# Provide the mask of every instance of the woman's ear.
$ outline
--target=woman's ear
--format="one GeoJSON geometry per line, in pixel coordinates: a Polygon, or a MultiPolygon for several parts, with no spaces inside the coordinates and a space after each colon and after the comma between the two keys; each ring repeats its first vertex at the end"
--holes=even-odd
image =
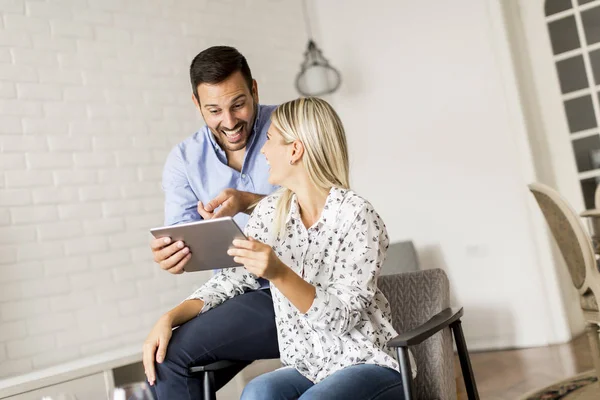
{"type": "Polygon", "coordinates": [[[293,160],[293,163],[299,161],[302,157],[304,153],[304,146],[302,142],[298,140],[295,140],[292,144],[292,149],[291,160],[293,160]]]}

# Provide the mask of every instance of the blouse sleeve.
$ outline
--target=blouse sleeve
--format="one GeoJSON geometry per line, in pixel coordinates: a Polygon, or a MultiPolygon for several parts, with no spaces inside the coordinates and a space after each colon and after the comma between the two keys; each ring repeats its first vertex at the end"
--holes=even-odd
{"type": "Polygon", "coordinates": [[[243,267],[224,268],[184,300],[200,299],[204,301],[204,305],[201,312],[205,312],[221,304],[227,300],[245,292],[247,290],[255,290],[260,287],[256,275],[249,272],[243,267]]]}

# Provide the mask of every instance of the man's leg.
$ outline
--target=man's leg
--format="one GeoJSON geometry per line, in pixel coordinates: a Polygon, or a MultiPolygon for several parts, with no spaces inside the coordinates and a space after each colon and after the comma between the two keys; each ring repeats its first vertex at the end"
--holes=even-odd
{"type": "Polygon", "coordinates": [[[279,358],[279,353],[273,305],[270,290],[266,289],[245,293],[228,300],[219,306],[194,318],[173,331],[172,337],[167,348],[166,357],[162,364],[155,363],[156,371],[155,396],[160,400],[172,399],[191,400],[202,400],[202,384],[201,380],[188,374],[188,367],[198,365],[205,365],[220,360],[231,360],[248,361],[242,366],[215,372],[215,382],[217,389],[223,386],[250,362],[260,359],[279,358]]]}

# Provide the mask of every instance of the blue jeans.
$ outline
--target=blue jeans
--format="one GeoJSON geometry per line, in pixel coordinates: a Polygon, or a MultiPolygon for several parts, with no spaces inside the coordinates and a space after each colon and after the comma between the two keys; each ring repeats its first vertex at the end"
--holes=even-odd
{"type": "Polygon", "coordinates": [[[404,400],[401,376],[398,371],[388,368],[371,364],[361,364],[344,368],[334,373],[317,384],[313,383],[292,368],[285,368],[261,375],[247,384],[241,396],[241,400],[322,400],[341,399],[364,400],[404,400]]]}

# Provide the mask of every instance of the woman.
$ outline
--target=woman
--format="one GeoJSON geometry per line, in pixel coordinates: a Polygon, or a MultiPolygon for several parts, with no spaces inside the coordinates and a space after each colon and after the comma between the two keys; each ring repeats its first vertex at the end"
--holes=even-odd
{"type": "Polygon", "coordinates": [[[377,279],[389,243],[385,225],[370,203],[349,190],[347,143],[342,124],[335,112],[327,102],[316,98],[301,98],[281,105],[272,114],[272,120],[262,152],[271,166],[269,183],[283,187],[280,191],[262,200],[257,206],[246,226],[247,240],[235,240],[229,254],[245,268],[233,268],[222,270],[186,300],[202,301],[202,313],[247,290],[259,288],[258,277],[270,280],[276,319],[281,360],[286,367],[257,377],[247,385],[242,395],[242,400],[295,399],[403,399],[402,386],[397,362],[385,345],[396,333],[392,327],[389,304],[377,287],[377,279]]]}

